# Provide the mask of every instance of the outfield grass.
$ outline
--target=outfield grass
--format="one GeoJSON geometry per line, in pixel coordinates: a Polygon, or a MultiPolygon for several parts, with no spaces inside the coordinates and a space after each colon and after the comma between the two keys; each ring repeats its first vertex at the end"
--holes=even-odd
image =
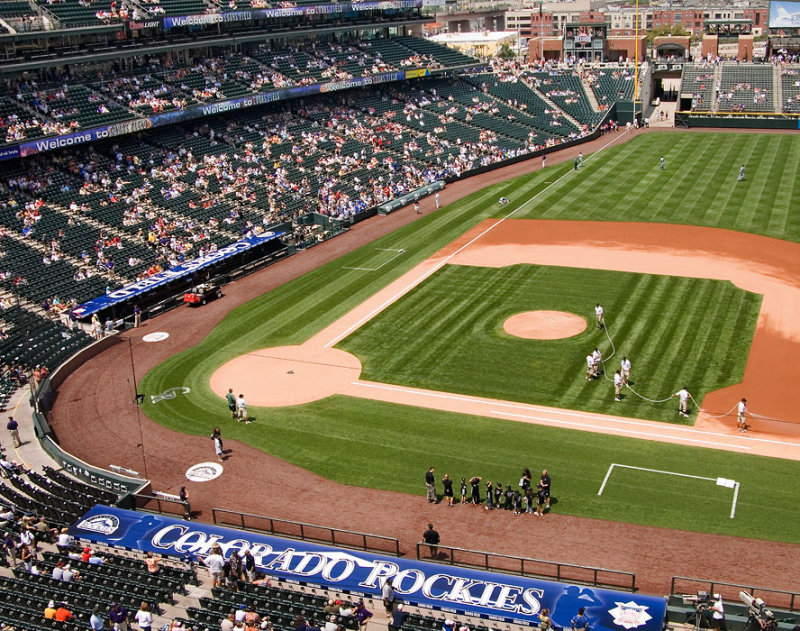
{"type": "Polygon", "coordinates": [[[742,290],[725,281],[528,265],[493,268],[448,265],[364,325],[337,346],[358,356],[363,366],[362,379],[567,408],[675,422],[681,422],[676,402],[653,403],[627,392],[622,403],[614,403],[612,382],[604,378],[587,382],[585,356],[597,346],[606,358],[618,349],[606,366],[610,378],[624,354],[634,363],[632,387],[650,399],[664,399],[687,383],[698,402],[706,393],[741,381],[762,297],[742,290]],[[538,309],[570,312],[583,316],[589,325],[583,333],[563,340],[526,340],[506,334],[502,323],[513,314],[538,309]],[[601,297],[611,338],[595,326],[593,306],[601,297]]]}
{"type": "MultiPolygon", "coordinates": [[[[175,386],[190,386],[192,395],[142,406],[147,416],[177,431],[203,435],[228,418],[227,407],[208,387],[209,376],[219,364],[252,349],[300,343],[488,216],[504,214],[535,196],[517,217],[690,223],[743,230],[800,242],[799,215],[791,212],[800,165],[800,137],[791,135],[649,133],[622,146],[588,158],[582,171],[570,173],[571,165],[559,165],[483,189],[232,311],[204,341],[155,367],[142,381],[140,391],[154,394],[175,386]],[[374,272],[347,270],[373,257],[376,248],[405,249],[405,253],[374,272]],[[748,175],[744,183],[734,184],[739,163],[747,163],[748,175]],[[657,175],[658,155],[667,156],[667,171],[657,175]],[[501,194],[512,200],[502,208],[496,203],[501,194]],[[560,193],[554,195],[544,182],[554,182],[560,193]],[[689,166],[677,169],[679,159],[689,166]]],[[[787,541],[799,539],[800,509],[795,501],[799,463],[539,427],[498,420],[448,414],[335,396],[314,404],[275,410],[251,410],[260,420],[246,429],[226,421],[225,437],[241,440],[329,478],[347,483],[408,492],[420,492],[422,473],[432,463],[458,477],[474,473],[515,482],[522,466],[547,466],[554,474],[554,491],[561,496],[559,512],[712,532],[722,532],[787,541]],[[621,449],[631,457],[625,464],[651,466],[700,475],[731,477],[742,481],[742,512],[732,521],[704,519],[695,502],[671,501],[635,510],[632,495],[627,505],[593,498],[610,462],[621,462],[621,449]]]]}

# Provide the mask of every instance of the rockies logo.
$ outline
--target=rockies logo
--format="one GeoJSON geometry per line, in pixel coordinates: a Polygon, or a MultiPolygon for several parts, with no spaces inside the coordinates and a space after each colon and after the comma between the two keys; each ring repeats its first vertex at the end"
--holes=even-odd
{"type": "Polygon", "coordinates": [[[168,400],[175,399],[178,394],[188,394],[191,390],[187,387],[174,387],[164,391],[159,395],[150,395],[152,405],[164,400],[168,400]]]}

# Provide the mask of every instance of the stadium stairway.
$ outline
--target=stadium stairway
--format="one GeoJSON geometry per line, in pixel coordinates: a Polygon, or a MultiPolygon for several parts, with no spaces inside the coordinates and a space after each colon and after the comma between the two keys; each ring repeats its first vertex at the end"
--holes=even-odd
{"type": "Polygon", "coordinates": [[[782,68],[777,64],[773,69],[773,112],[783,113],[783,93],[782,68]]]}
{"type": "MultiPolygon", "coordinates": [[[[561,115],[572,123],[578,129],[582,129],[583,124],[575,118],[568,112],[545,95],[543,91],[537,88],[526,81],[526,84],[550,107],[554,110],[558,111],[561,115]]],[[[594,99],[592,106],[596,112],[597,110],[596,103],[596,99],[594,99]]]]}
{"type": "Polygon", "coordinates": [[[600,110],[600,106],[594,93],[589,82],[585,76],[581,75],[581,83],[585,94],[589,103],[594,111],[599,112],[600,110]]]}
{"type": "Polygon", "coordinates": [[[721,84],[722,71],[723,67],[719,64],[714,67],[714,70],[712,84],[712,94],[714,95],[711,101],[711,112],[719,112],[719,102],[718,97],[719,95],[715,87],[721,84]]]}

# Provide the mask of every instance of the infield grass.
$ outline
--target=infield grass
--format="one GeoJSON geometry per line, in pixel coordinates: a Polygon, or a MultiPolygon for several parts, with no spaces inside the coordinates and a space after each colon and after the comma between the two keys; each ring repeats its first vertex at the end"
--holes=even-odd
{"type": "Polygon", "coordinates": [[[698,402],[705,393],[739,382],[743,373],[748,349],[754,330],[762,297],[739,289],[724,281],[528,265],[491,268],[447,265],[337,345],[357,356],[363,364],[362,378],[372,381],[627,416],[681,422],[676,403],[654,403],[625,390],[622,403],[614,403],[612,377],[624,354],[634,364],[631,386],[648,399],[662,400],[689,383],[698,402]],[[584,316],[588,325],[584,332],[565,340],[531,340],[512,336],[503,331],[503,322],[512,315],[531,310],[565,311],[584,316]],[[597,346],[607,360],[605,376],[587,382],[585,357],[597,346]],[[609,334],[595,326],[593,306],[599,296],[605,308],[609,334]]]}
{"type": "MultiPolygon", "coordinates": [[[[800,137],[792,135],[759,135],[712,133],[649,133],[621,146],[587,158],[583,170],[573,174],[571,165],[558,165],[481,190],[232,311],[204,341],[155,367],[141,382],[141,392],[158,393],[175,386],[190,386],[192,395],[142,406],[147,416],[175,430],[206,436],[212,426],[222,424],[226,438],[240,440],[342,483],[421,493],[423,472],[432,464],[456,477],[476,474],[515,483],[523,466],[547,466],[553,475],[558,512],[695,530],[790,541],[800,540],[800,507],[796,501],[800,463],[516,423],[338,397],[291,408],[252,411],[257,423],[245,428],[229,421],[226,403],[210,391],[207,383],[213,370],[227,360],[253,349],[301,343],[488,216],[502,216],[531,199],[514,217],[687,223],[742,230],[800,242],[800,214],[793,212],[800,170],[800,137]],[[731,477],[743,483],[736,520],[708,519],[692,501],[663,501],[667,487],[635,488],[613,501],[595,497],[610,462],[652,467],[711,477],[731,477]],[[374,258],[376,248],[405,249],[405,253],[372,272],[348,270],[374,258]],[[735,180],[739,164],[746,163],[747,180],[737,184],[735,180]],[[667,171],[658,173],[658,155],[667,157],[667,171]],[[501,195],[512,200],[506,207],[496,204],[501,195]]],[[[707,363],[730,362],[734,370],[748,353],[745,346],[735,355],[703,357],[707,363]]],[[[664,334],[663,348],[681,345],[668,329],[664,334]]]]}

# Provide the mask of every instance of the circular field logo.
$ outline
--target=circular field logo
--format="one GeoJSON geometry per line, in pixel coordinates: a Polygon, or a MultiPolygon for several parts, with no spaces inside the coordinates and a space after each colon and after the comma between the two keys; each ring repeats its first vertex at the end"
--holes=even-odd
{"type": "Polygon", "coordinates": [[[169,337],[169,333],[165,332],[154,332],[143,336],[142,340],[145,342],[159,342],[165,340],[169,337]]]}
{"type": "Polygon", "coordinates": [[[194,465],[187,470],[185,475],[188,480],[195,482],[204,482],[213,480],[220,476],[223,471],[223,467],[220,464],[211,462],[207,462],[194,465]]]}

